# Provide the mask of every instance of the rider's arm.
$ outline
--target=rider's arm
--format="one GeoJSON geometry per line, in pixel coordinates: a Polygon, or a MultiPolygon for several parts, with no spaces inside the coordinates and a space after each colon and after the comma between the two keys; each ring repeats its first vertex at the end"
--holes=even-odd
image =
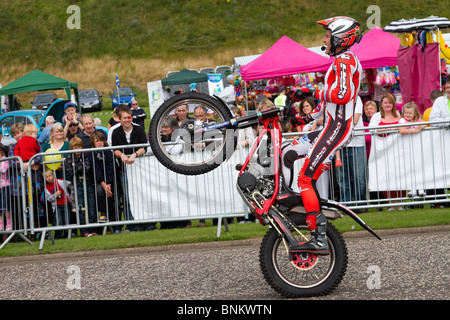
{"type": "Polygon", "coordinates": [[[333,65],[333,72],[330,72],[328,79],[328,84],[327,86],[328,90],[318,90],[314,92],[314,96],[316,99],[341,105],[347,104],[354,97],[354,93],[358,91],[357,84],[353,79],[353,75],[357,66],[356,60],[353,54],[349,53],[343,53],[337,57],[333,65]]]}

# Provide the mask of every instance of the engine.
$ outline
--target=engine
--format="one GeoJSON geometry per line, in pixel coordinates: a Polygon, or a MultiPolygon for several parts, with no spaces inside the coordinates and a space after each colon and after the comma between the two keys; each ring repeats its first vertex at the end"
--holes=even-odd
{"type": "Polygon", "coordinates": [[[249,208],[253,211],[256,206],[255,202],[259,202],[271,197],[275,189],[273,170],[271,170],[270,166],[264,166],[257,162],[252,162],[254,163],[249,164],[246,171],[238,177],[237,182],[237,188],[241,196],[249,208]]]}

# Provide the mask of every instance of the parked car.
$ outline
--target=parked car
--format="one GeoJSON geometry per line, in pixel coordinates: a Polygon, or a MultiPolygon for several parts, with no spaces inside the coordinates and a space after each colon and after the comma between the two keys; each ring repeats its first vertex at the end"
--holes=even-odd
{"type": "Polygon", "coordinates": [[[101,110],[103,106],[102,103],[102,96],[97,90],[93,89],[87,89],[89,90],[84,90],[79,92],[79,102],[81,110],[82,111],[97,110],[101,110]]]}
{"type": "Polygon", "coordinates": [[[36,126],[39,130],[39,135],[41,131],[45,126],[45,119],[48,115],[52,115],[55,119],[55,122],[62,122],[62,118],[64,114],[64,105],[69,101],[61,99],[58,99],[54,102],[53,102],[47,110],[34,109],[28,110],[20,110],[8,112],[0,116],[0,130],[4,137],[10,134],[10,128],[13,124],[17,123],[21,123],[25,125],[32,124],[36,126]]]}
{"type": "Polygon", "coordinates": [[[114,90],[112,97],[111,95],[112,101],[112,108],[114,109],[120,104],[126,104],[130,106],[131,108],[131,102],[136,99],[135,98],[136,95],[131,88],[122,88],[118,89],[114,90]],[[120,96],[120,100],[119,102],[119,98],[120,96]]]}
{"type": "Polygon", "coordinates": [[[32,106],[32,109],[36,109],[39,107],[37,106],[42,106],[43,109],[47,109],[54,101],[56,99],[57,99],[56,95],[53,93],[45,93],[41,94],[38,94],[35,96],[34,101],[31,102],[32,106]]]}

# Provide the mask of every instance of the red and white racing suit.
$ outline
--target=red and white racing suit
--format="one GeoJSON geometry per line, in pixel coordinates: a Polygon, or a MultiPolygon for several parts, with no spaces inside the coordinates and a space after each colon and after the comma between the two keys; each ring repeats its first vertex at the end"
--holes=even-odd
{"type": "MultiPolygon", "coordinates": [[[[323,112],[325,117],[324,122],[324,127],[314,141],[299,175],[298,183],[307,215],[307,222],[310,230],[316,229],[316,215],[320,214],[321,208],[319,197],[315,184],[322,172],[329,170],[331,165],[331,161],[336,151],[340,148],[348,144],[353,134],[353,116],[355,103],[359,90],[362,72],[362,68],[358,58],[351,51],[346,51],[337,55],[335,61],[330,67],[325,76],[325,90],[316,90],[313,97],[325,102],[325,106],[323,112]]],[[[322,115],[322,112],[316,112],[311,114],[312,119],[316,119],[322,115]]]]}

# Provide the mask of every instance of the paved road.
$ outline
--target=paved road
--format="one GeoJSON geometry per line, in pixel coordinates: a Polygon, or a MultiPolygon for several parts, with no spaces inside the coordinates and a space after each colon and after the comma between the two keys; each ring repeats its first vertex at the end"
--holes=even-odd
{"type": "MultiPolygon", "coordinates": [[[[0,300],[13,299],[83,299],[94,300],[125,299],[129,300],[146,299],[180,299],[187,300],[196,299],[248,300],[273,300],[282,298],[267,285],[260,272],[258,258],[260,240],[251,240],[208,244],[172,246],[161,248],[136,248],[99,253],[55,254],[36,257],[14,258],[0,258],[0,300]]],[[[358,299],[385,300],[410,299],[415,300],[446,300],[450,297],[449,278],[449,225],[444,227],[415,229],[408,232],[380,232],[384,241],[379,241],[372,237],[361,236],[361,232],[345,234],[349,255],[348,270],[343,281],[333,294],[315,299],[332,300],[354,300],[358,299]],[[367,283],[371,271],[376,269],[380,272],[379,288],[369,289],[367,283]]]]}

